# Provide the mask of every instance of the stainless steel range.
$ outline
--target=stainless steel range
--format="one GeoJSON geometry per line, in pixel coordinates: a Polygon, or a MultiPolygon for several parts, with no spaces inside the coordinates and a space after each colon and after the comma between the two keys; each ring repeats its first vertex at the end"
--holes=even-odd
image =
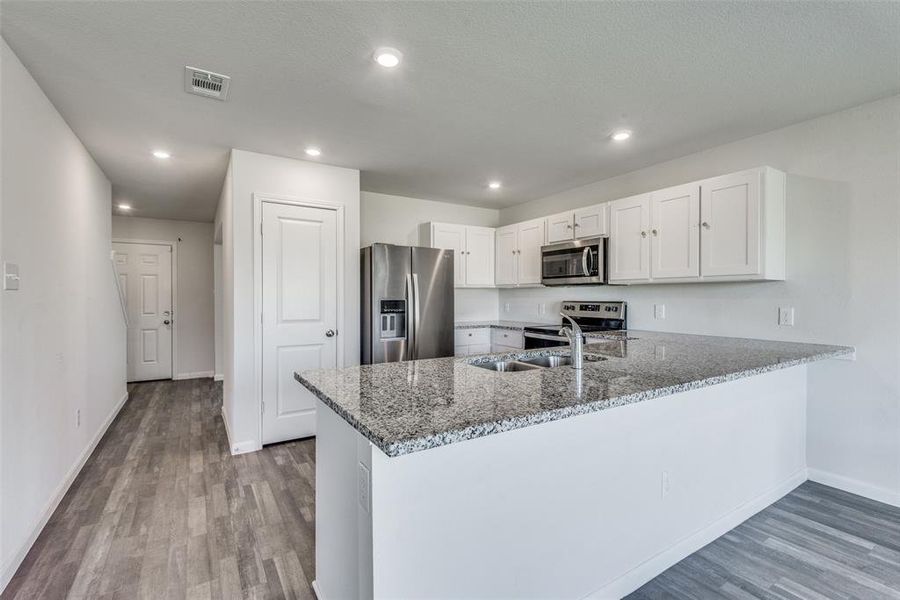
{"type": "MultiPolygon", "coordinates": [[[[603,331],[617,331],[626,329],[626,302],[594,302],[562,301],[561,312],[576,321],[584,333],[603,331]]],[[[524,341],[525,349],[530,349],[552,347],[568,345],[568,339],[559,333],[561,328],[566,323],[564,318],[560,325],[535,326],[524,327],[524,341]]]]}

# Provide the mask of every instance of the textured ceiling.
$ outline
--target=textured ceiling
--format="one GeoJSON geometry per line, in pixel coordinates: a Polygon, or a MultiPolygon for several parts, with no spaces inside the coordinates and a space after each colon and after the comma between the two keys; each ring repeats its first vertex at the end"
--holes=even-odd
{"type": "Polygon", "coordinates": [[[141,216],[209,220],[213,217],[230,147],[301,158],[306,144],[322,147],[320,162],[361,169],[363,189],[492,207],[508,206],[695,151],[900,92],[900,3],[644,2],[563,3],[541,2],[302,3],[296,2],[3,2],[0,6],[3,35],[112,180],[115,200],[128,200],[141,216]],[[222,104],[183,92],[183,66],[206,68],[233,76],[230,100],[222,104]],[[406,55],[399,69],[385,71],[370,60],[374,47],[395,45],[406,55]],[[634,139],[614,146],[607,134],[620,125],[635,130],[634,139]],[[162,163],[149,155],[157,147],[170,149],[174,158],[162,163]],[[504,189],[493,193],[484,186],[493,177],[504,181],[504,189]]]}

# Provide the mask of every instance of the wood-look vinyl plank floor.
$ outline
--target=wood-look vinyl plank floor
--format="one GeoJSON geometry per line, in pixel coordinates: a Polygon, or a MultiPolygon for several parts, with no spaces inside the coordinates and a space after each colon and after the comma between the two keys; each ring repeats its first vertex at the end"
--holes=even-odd
{"type": "Polygon", "coordinates": [[[313,599],[315,442],[311,439],[271,446],[258,453],[231,456],[221,416],[221,385],[204,378],[195,380],[149,382],[129,385],[130,397],[51,518],[3,594],[1,599],[171,599],[268,598],[313,599]]]}
{"type": "MultiPolygon", "coordinates": [[[[4,593],[1,600],[62,599],[290,599],[313,600],[315,444],[313,439],[270,446],[257,453],[231,457],[221,417],[221,385],[208,380],[150,382],[131,385],[128,401],[58,507],[4,593]]],[[[809,482],[627,596],[629,600],[710,599],[755,600],[855,600],[900,599],[900,509],[809,482]]]]}

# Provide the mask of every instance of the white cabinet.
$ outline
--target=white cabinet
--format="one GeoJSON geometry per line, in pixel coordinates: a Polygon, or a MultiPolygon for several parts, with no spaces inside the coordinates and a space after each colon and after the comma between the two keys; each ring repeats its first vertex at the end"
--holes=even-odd
{"type": "Polygon", "coordinates": [[[454,283],[456,287],[494,287],[494,272],[495,232],[494,228],[442,223],[431,223],[422,242],[427,247],[454,250],[454,283]]]}
{"type": "Polygon", "coordinates": [[[524,341],[523,332],[519,331],[506,329],[492,328],[490,333],[491,337],[491,352],[512,352],[524,349],[524,341]]]}
{"type": "Polygon", "coordinates": [[[785,174],[769,167],[763,167],[703,180],[700,184],[701,201],[700,206],[700,271],[703,280],[773,279],[782,281],[785,277],[785,174]]]}
{"type": "Polygon", "coordinates": [[[673,278],[683,279],[700,277],[700,236],[699,232],[700,212],[700,185],[695,183],[652,192],[650,203],[650,257],[651,261],[650,276],[653,280],[673,278]]]}
{"type": "Polygon", "coordinates": [[[546,218],[546,238],[548,244],[575,239],[605,236],[609,234],[608,218],[609,208],[608,202],[588,207],[556,214],[546,218]]]}
{"type": "Polygon", "coordinates": [[[532,285],[541,284],[541,258],[540,249],[544,242],[545,233],[544,231],[545,219],[537,219],[499,228],[496,232],[496,255],[495,282],[497,286],[532,285]]]}
{"type": "Polygon", "coordinates": [[[495,282],[497,286],[505,286],[514,285],[518,282],[517,267],[518,233],[518,225],[514,224],[497,229],[496,234],[496,255],[495,282]]]}
{"type": "Polygon", "coordinates": [[[650,277],[650,241],[649,237],[650,221],[650,194],[640,195],[610,202],[610,232],[608,266],[609,282],[626,281],[647,281],[650,277]]]}
{"type": "Polygon", "coordinates": [[[546,223],[547,243],[549,244],[574,239],[575,235],[574,228],[574,211],[568,211],[556,214],[546,218],[546,223]]]}
{"type": "Polygon", "coordinates": [[[491,352],[491,332],[490,328],[484,327],[483,328],[461,329],[455,331],[455,356],[466,356],[478,354],[485,354],[491,352]]]}
{"type": "Polygon", "coordinates": [[[589,238],[609,235],[609,202],[575,210],[574,213],[574,229],[576,238],[589,238]]]}
{"type": "Polygon", "coordinates": [[[542,264],[541,247],[545,242],[544,219],[536,219],[518,224],[518,233],[517,268],[519,285],[532,285],[541,283],[542,264]]]}

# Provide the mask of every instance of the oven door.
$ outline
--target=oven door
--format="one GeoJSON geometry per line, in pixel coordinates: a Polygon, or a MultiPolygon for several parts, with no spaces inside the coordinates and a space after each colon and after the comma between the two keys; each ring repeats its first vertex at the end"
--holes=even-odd
{"type": "Polygon", "coordinates": [[[560,347],[569,345],[568,339],[563,336],[555,335],[550,333],[525,331],[523,335],[524,339],[524,349],[529,350],[536,349],[560,347]]]}
{"type": "Polygon", "coordinates": [[[543,246],[541,250],[542,260],[542,284],[546,286],[563,285],[601,284],[606,282],[605,275],[606,238],[592,238],[543,246]]]}

